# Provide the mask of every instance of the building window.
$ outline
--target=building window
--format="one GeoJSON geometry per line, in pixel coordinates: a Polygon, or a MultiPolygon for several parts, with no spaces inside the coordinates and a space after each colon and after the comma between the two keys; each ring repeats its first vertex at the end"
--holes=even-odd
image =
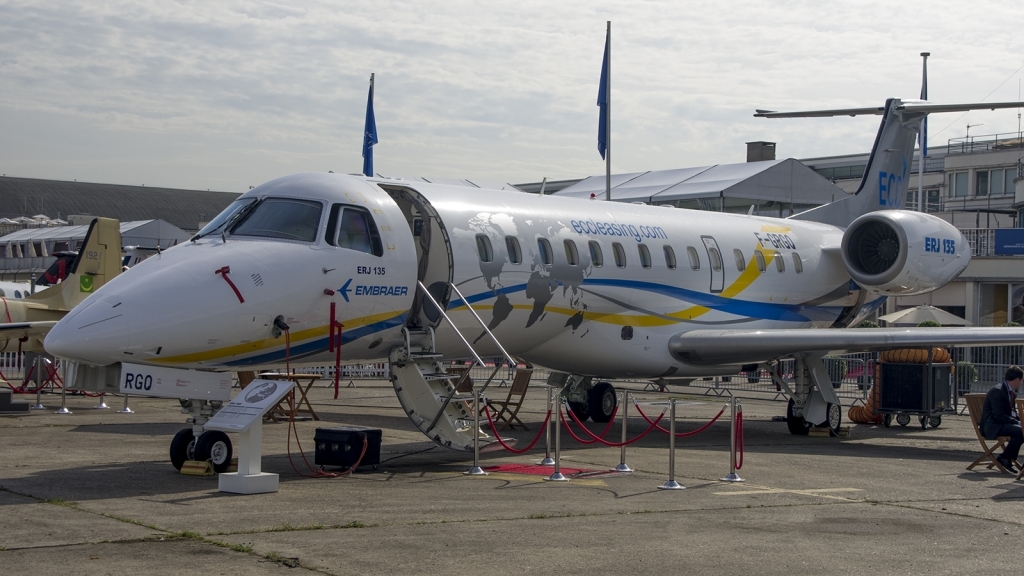
{"type": "Polygon", "coordinates": [[[510,263],[515,264],[520,264],[522,261],[522,254],[520,245],[517,238],[513,236],[506,236],[505,241],[510,263]]]}
{"type": "Polygon", "coordinates": [[[985,171],[976,171],[976,183],[975,192],[976,196],[989,196],[989,173],[986,169],[985,171]]]}
{"type": "Polygon", "coordinates": [[[668,245],[664,245],[663,250],[667,269],[674,270],[677,266],[676,258],[674,253],[674,249],[668,245]]]}
{"type": "Polygon", "coordinates": [[[966,197],[968,194],[968,172],[957,172],[949,175],[949,196],[954,197],[966,197]]]}
{"type": "Polygon", "coordinates": [[[613,243],[612,245],[615,262],[617,267],[622,268],[626,267],[626,257],[624,249],[620,243],[613,243]]]}
{"type": "Polygon", "coordinates": [[[802,260],[798,253],[794,252],[793,251],[792,256],[794,267],[794,269],[797,274],[802,274],[803,270],[802,260]]]}
{"type": "Polygon", "coordinates": [[[479,233],[476,237],[476,241],[479,257],[481,262],[489,263],[493,261],[493,251],[492,246],[488,237],[479,233]]]}
{"type": "Polygon", "coordinates": [[[552,264],[553,258],[553,254],[551,246],[548,240],[543,238],[538,238],[538,246],[542,263],[546,265],[552,264]]]}
{"type": "Polygon", "coordinates": [[[589,248],[591,259],[592,265],[595,267],[603,267],[603,254],[602,249],[599,243],[595,241],[589,241],[589,248]]]}
{"type": "Polygon", "coordinates": [[[1000,326],[1008,321],[1009,286],[1003,283],[995,284],[982,283],[980,286],[979,326],[1000,326]]]}
{"type": "Polygon", "coordinates": [[[696,271],[700,269],[700,265],[699,258],[698,254],[695,248],[691,246],[692,247],[687,247],[687,252],[690,266],[692,270],[696,271]]]}
{"type": "Polygon", "coordinates": [[[745,259],[740,249],[734,249],[734,256],[736,267],[739,272],[743,272],[746,266],[745,259]]]}
{"type": "Polygon", "coordinates": [[[652,264],[652,259],[648,247],[644,244],[638,244],[638,250],[641,264],[643,268],[651,268],[652,264]]]}
{"type": "Polygon", "coordinates": [[[564,240],[564,247],[567,261],[570,266],[577,266],[579,263],[579,257],[577,248],[574,241],[570,239],[564,240]]]}
{"type": "Polygon", "coordinates": [[[760,273],[764,273],[766,270],[766,264],[762,251],[756,250],[754,254],[756,264],[757,268],[760,273]]]}

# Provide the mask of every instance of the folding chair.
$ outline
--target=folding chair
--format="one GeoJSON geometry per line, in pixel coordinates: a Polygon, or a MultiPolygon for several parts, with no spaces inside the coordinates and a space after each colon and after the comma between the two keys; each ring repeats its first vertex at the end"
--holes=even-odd
{"type": "MultiPolygon", "coordinates": [[[[1024,409],[1024,399],[1018,399],[1016,402],[1016,406],[1018,415],[1022,414],[1024,409]]],[[[1020,480],[1024,475],[1024,467],[1021,467],[1019,463],[1017,466],[1021,468],[1021,472],[1017,476],[1015,480],[1020,480]]]]}
{"type": "Polygon", "coordinates": [[[516,369],[515,375],[507,396],[505,400],[499,400],[489,401],[488,404],[493,407],[495,415],[494,419],[495,425],[501,422],[506,423],[499,429],[514,428],[517,424],[525,430],[529,429],[517,416],[522,404],[529,386],[533,370],[526,367],[525,369],[516,369]]]}
{"type": "Polygon", "coordinates": [[[255,371],[238,371],[237,375],[239,386],[242,389],[246,388],[255,378],[255,371]]]}
{"type": "Polygon", "coordinates": [[[995,444],[990,447],[988,445],[989,440],[986,439],[980,429],[980,420],[983,409],[986,393],[970,393],[963,396],[967,403],[968,410],[973,427],[984,453],[968,466],[966,470],[971,470],[977,465],[986,463],[989,470],[996,466],[1000,471],[1010,473],[997,461],[995,451],[1005,447],[1005,443],[1011,438],[1007,436],[999,436],[994,440],[995,444]]]}

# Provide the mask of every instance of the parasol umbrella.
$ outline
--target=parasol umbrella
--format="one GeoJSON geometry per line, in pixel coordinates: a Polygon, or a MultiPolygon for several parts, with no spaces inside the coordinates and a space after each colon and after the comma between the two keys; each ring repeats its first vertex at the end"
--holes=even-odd
{"type": "Polygon", "coordinates": [[[927,320],[932,320],[944,326],[968,326],[972,324],[965,319],[935,307],[928,305],[921,305],[880,316],[879,319],[884,321],[893,326],[915,326],[927,320]]]}

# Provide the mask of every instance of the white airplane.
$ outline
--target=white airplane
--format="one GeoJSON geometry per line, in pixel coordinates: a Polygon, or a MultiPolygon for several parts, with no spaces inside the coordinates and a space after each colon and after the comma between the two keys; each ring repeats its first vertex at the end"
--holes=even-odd
{"type": "Polygon", "coordinates": [[[0,281],[0,297],[11,299],[22,299],[32,294],[32,287],[30,283],[25,283],[4,281],[0,281]]]}
{"type": "MultiPolygon", "coordinates": [[[[805,435],[810,424],[839,428],[842,410],[821,359],[829,352],[976,344],[1008,344],[1024,340],[1022,328],[845,329],[878,307],[887,296],[919,294],[941,287],[962,272],[971,258],[967,241],[955,227],[932,215],[902,210],[917,127],[926,113],[967,109],[892,101],[881,108],[830,111],[836,114],[881,113],[883,118],[860,190],[854,195],[786,219],[674,209],[333,174],[309,173],[278,178],[248,191],[191,240],[138,264],[99,290],[49,332],[44,345],[50,353],[96,367],[124,363],[123,373],[156,366],[181,370],[226,371],[281,366],[286,360],[321,365],[335,361],[329,345],[335,321],[341,322],[346,362],[388,357],[397,396],[414,425],[441,445],[471,451],[475,435],[465,403],[450,401],[455,393],[440,360],[508,356],[552,369],[574,408],[606,422],[615,407],[616,393],[606,378],[668,379],[734,373],[787,358],[796,358],[795,378],[780,382],[791,395],[787,418],[792,432],[805,435]]],[[[182,402],[194,425],[185,435],[201,435],[204,402],[182,402]]],[[[984,108],[1020,106],[1014,103],[969,105],[984,108]]]]}

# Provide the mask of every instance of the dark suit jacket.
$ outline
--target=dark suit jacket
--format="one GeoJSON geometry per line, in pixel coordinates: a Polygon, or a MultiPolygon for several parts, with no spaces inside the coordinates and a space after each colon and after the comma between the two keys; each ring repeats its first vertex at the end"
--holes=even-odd
{"type": "Polygon", "coordinates": [[[1010,401],[1010,389],[1005,381],[993,387],[987,392],[980,423],[982,434],[988,439],[995,439],[999,434],[1000,428],[1005,424],[1019,424],[1019,418],[1015,417],[1015,408],[1010,401]]]}

